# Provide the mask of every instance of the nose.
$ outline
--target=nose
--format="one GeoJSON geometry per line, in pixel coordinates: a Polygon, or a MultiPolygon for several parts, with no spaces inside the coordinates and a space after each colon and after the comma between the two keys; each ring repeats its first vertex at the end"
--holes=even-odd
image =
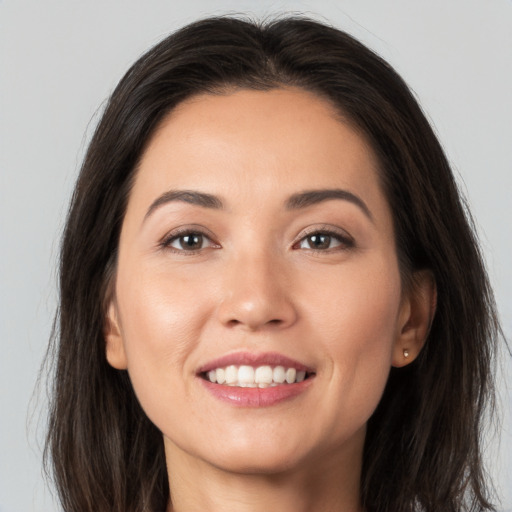
{"type": "Polygon", "coordinates": [[[281,329],[293,325],[297,319],[297,312],[293,299],[293,289],[291,281],[282,264],[266,254],[252,254],[244,257],[240,255],[230,263],[223,276],[223,298],[218,309],[219,320],[227,327],[238,327],[246,330],[255,331],[271,329],[281,329]]]}

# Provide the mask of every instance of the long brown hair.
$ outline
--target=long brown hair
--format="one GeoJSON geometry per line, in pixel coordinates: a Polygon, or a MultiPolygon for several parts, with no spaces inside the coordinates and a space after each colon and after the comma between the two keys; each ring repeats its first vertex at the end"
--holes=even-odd
{"type": "Polygon", "coordinates": [[[204,19],[175,32],[145,54],[129,70],[114,91],[89,146],[71,202],[62,244],[60,267],[60,305],[50,353],[55,353],[54,377],[46,451],[64,510],[71,512],[123,512],[164,511],[170,496],[161,434],[148,419],[137,402],[126,372],[113,369],[106,363],[104,334],[105,301],[114,277],[119,234],[137,164],[143,150],[162,118],[183,100],[197,93],[217,93],[238,87],[263,90],[287,86],[301,87],[328,100],[368,139],[378,157],[381,183],[393,213],[397,248],[403,280],[407,284],[414,270],[429,268],[439,289],[437,311],[424,349],[416,361],[403,369],[392,369],[382,401],[369,422],[364,455],[361,488],[361,501],[368,512],[493,510],[484,479],[481,456],[482,417],[493,396],[492,365],[500,330],[492,294],[472,225],[439,142],[406,84],[386,62],[343,31],[303,18],[285,18],[259,23],[229,17],[204,19]]]}

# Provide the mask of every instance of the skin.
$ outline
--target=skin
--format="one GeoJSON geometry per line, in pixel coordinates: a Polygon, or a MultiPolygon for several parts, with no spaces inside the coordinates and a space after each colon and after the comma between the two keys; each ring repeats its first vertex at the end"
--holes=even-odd
{"type": "Polygon", "coordinates": [[[401,287],[390,208],[378,182],[378,164],[368,143],[323,100],[300,89],[281,89],[263,92],[242,90],[220,95],[201,95],[184,102],[167,117],[152,138],[142,158],[129,201],[121,233],[114,296],[109,308],[106,330],[106,357],[113,367],[127,370],[145,413],[163,433],[172,499],[169,511],[282,511],[331,510],[360,511],[359,484],[366,425],[382,394],[391,365],[401,366],[413,360],[421,349],[431,317],[434,290],[428,277],[419,275],[416,291],[406,294],[401,287]],[[288,356],[314,369],[315,377],[302,394],[271,407],[237,408],[210,395],[196,375],[199,367],[215,358],[242,350],[254,353],[273,351],[288,356]],[[362,200],[369,211],[346,199],[330,199],[303,208],[287,209],[286,203],[293,194],[316,189],[344,189],[362,200]],[[170,190],[191,190],[214,195],[225,205],[222,209],[209,208],[177,200],[150,207],[160,197],[170,190]],[[187,252],[172,234],[181,229],[204,233],[203,246],[187,252]],[[336,233],[325,248],[312,250],[308,236],[328,229],[336,233]]]}

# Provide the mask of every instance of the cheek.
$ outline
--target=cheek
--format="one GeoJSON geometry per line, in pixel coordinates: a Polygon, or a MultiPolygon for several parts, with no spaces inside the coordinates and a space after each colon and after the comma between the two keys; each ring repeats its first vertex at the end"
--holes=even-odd
{"type": "Polygon", "coordinates": [[[126,343],[127,352],[138,352],[139,356],[153,352],[162,354],[166,352],[179,360],[181,353],[190,349],[190,341],[196,339],[193,334],[199,330],[204,320],[204,308],[199,307],[198,301],[205,295],[194,283],[199,284],[188,276],[170,272],[162,265],[150,266],[126,264],[125,268],[120,268],[116,291],[126,343]],[[137,272],[129,272],[132,266],[137,266],[137,272]]]}
{"type": "Polygon", "coordinates": [[[179,278],[170,279],[164,272],[144,271],[131,272],[129,267],[120,265],[118,276],[116,292],[121,325],[121,331],[128,364],[128,372],[138,399],[148,415],[152,420],[155,412],[162,408],[161,399],[169,394],[179,401],[187,395],[186,376],[194,372],[194,368],[187,362],[190,353],[194,351],[200,340],[200,331],[205,320],[204,309],[198,305],[198,290],[189,286],[183,286],[179,278]]]}
{"type": "Polygon", "coordinates": [[[324,291],[316,297],[317,310],[315,314],[323,318],[323,323],[337,333],[337,339],[333,340],[335,346],[343,347],[349,345],[357,352],[370,350],[389,345],[396,334],[398,316],[401,299],[401,284],[399,270],[395,259],[385,253],[384,256],[374,255],[354,260],[353,264],[348,264],[342,269],[320,276],[324,284],[316,289],[324,291]]]}
{"type": "Polygon", "coordinates": [[[357,416],[361,421],[366,421],[376,407],[384,389],[390,370],[394,346],[398,333],[398,318],[401,296],[400,278],[397,266],[394,262],[384,261],[380,264],[350,268],[324,281],[324,289],[329,290],[322,299],[319,294],[315,300],[317,307],[311,313],[311,322],[315,321],[316,328],[322,335],[319,340],[325,353],[328,357],[331,394],[335,402],[342,404],[342,408],[330,405],[341,414],[357,416]]]}

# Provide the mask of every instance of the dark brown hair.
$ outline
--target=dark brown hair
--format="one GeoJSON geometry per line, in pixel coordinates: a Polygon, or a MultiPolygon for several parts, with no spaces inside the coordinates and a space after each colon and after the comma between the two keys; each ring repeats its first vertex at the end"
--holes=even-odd
{"type": "Polygon", "coordinates": [[[301,87],[330,101],[369,141],[379,160],[382,185],[394,215],[397,251],[405,284],[417,269],[431,269],[438,289],[438,308],[425,347],[416,361],[403,369],[392,369],[384,395],[367,428],[360,499],[368,512],[493,510],[485,484],[481,456],[482,418],[493,396],[492,363],[500,330],[491,291],[472,226],[442,148],[407,85],[385,61],[344,32],[304,18],[285,18],[262,23],[227,17],[205,19],[178,30],[142,56],[125,75],[113,93],[91,141],[73,195],[63,239],[60,264],[60,304],[51,352],[56,356],[46,451],[64,509],[70,512],[135,512],[164,510],[170,497],[161,435],[139,406],[126,372],[115,370],[106,363],[104,335],[105,301],[115,270],[119,234],[139,158],[159,122],[179,103],[195,94],[246,88],[264,90],[286,86],[301,87]]]}

